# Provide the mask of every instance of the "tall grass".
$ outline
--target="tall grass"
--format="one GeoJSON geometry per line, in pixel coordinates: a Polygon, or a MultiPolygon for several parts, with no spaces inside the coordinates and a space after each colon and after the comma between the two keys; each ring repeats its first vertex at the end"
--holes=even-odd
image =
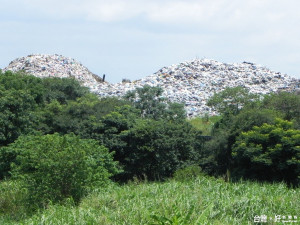
{"type": "Polygon", "coordinates": [[[191,181],[179,181],[171,180],[164,183],[131,183],[123,186],[113,185],[103,190],[95,191],[81,201],[80,206],[75,206],[71,204],[61,205],[52,205],[47,209],[37,213],[31,217],[18,222],[3,214],[0,220],[0,224],[95,224],[189,224],[253,224],[255,215],[266,215],[274,218],[275,215],[290,215],[300,217],[300,189],[288,189],[285,184],[263,184],[251,182],[225,183],[224,180],[201,176],[191,181]]]}
{"type": "Polygon", "coordinates": [[[28,207],[26,204],[27,191],[26,189],[22,189],[22,185],[19,181],[15,181],[9,180],[8,181],[4,181],[0,182],[0,224],[7,224],[2,221],[1,220],[1,215],[5,215],[6,220],[16,220],[23,219],[27,216],[28,212],[28,207]]]}

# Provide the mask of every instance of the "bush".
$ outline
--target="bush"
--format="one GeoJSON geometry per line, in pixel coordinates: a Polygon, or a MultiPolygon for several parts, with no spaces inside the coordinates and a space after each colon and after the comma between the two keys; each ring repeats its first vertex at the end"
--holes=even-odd
{"type": "Polygon", "coordinates": [[[277,119],[274,125],[271,125],[266,123],[259,127],[254,125],[253,129],[247,132],[242,132],[232,149],[232,155],[234,162],[234,169],[235,176],[253,179],[272,181],[284,181],[292,186],[296,186],[300,184],[300,130],[293,129],[293,123],[282,119],[277,119]]]}
{"type": "Polygon", "coordinates": [[[81,86],[78,80],[71,78],[55,78],[51,77],[53,78],[46,78],[42,79],[42,82],[45,89],[44,96],[44,101],[49,102],[56,100],[62,104],[66,104],[68,100],[77,100],[75,99],[85,95],[89,92],[88,88],[81,86]]]}
{"type": "Polygon", "coordinates": [[[80,139],[73,134],[61,136],[57,134],[40,136],[25,136],[18,139],[15,143],[11,144],[8,148],[15,149],[18,154],[16,161],[12,166],[12,176],[24,181],[29,193],[29,202],[36,206],[45,207],[50,202],[59,202],[67,198],[72,198],[76,204],[87,193],[90,188],[103,186],[109,182],[109,177],[118,172],[117,164],[113,160],[112,154],[104,147],[99,145],[95,140],[85,139],[80,139]]]}
{"type": "Polygon", "coordinates": [[[33,123],[36,119],[33,114],[34,109],[36,106],[33,97],[27,91],[21,90],[2,90],[0,85],[0,146],[5,146],[10,143],[14,141],[22,134],[28,134],[31,130],[33,123]]]}
{"type": "Polygon", "coordinates": [[[186,181],[193,180],[199,176],[202,175],[202,170],[200,166],[195,165],[191,165],[181,169],[179,169],[175,172],[173,176],[175,180],[180,181],[186,181]]]}
{"type": "Polygon", "coordinates": [[[105,142],[110,144],[109,148],[116,151],[115,160],[119,161],[124,167],[124,173],[117,177],[123,180],[131,179],[135,176],[141,180],[145,175],[150,180],[163,180],[166,178],[171,177],[178,168],[197,163],[199,158],[199,141],[195,138],[199,133],[187,122],[179,124],[169,121],[158,121],[146,119],[135,120],[136,123],[130,128],[113,137],[115,142],[105,142]]]}
{"type": "Polygon", "coordinates": [[[15,162],[18,152],[15,151],[17,150],[7,147],[4,147],[0,148],[0,180],[5,179],[3,178],[8,178],[10,177],[11,167],[11,163],[15,162]]]}

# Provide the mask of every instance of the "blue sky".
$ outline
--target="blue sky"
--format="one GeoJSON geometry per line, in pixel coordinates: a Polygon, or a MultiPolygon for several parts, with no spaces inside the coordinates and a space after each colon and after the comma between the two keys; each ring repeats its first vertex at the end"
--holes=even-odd
{"type": "Polygon", "coordinates": [[[79,61],[93,72],[101,76],[105,73],[109,82],[119,82],[124,78],[133,80],[142,78],[155,72],[162,67],[197,58],[208,58],[228,63],[250,61],[263,65],[273,70],[288,74],[294,77],[300,78],[300,16],[299,12],[300,2],[295,0],[159,0],[81,0],[0,0],[0,51],[0,68],[7,66],[13,59],[34,53],[49,54],[59,54],[73,58],[79,61]]]}

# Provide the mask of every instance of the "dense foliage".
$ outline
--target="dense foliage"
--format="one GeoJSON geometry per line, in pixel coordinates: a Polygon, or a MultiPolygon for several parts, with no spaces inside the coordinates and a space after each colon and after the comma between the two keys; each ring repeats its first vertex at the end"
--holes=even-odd
{"type": "Polygon", "coordinates": [[[141,177],[145,176],[151,180],[160,180],[170,176],[179,168],[198,162],[199,158],[199,155],[196,137],[197,133],[188,123],[178,124],[169,121],[139,120],[133,127],[126,131],[122,132],[119,136],[122,142],[126,144],[117,151],[117,160],[123,164],[127,179],[134,176],[141,177]]]}
{"type": "Polygon", "coordinates": [[[208,106],[212,106],[215,109],[220,113],[225,114],[238,114],[239,111],[246,105],[252,104],[254,102],[258,99],[258,95],[252,94],[246,89],[239,86],[238,87],[228,88],[227,88],[223,91],[215,94],[210,98],[207,104],[208,106]]]}
{"type": "Polygon", "coordinates": [[[226,179],[235,179],[246,178],[270,181],[284,181],[295,186],[299,185],[299,179],[300,173],[298,164],[300,143],[299,141],[300,99],[300,95],[293,93],[283,92],[262,96],[258,98],[240,88],[233,88],[233,90],[227,88],[225,91],[215,95],[208,103],[220,110],[222,118],[214,124],[212,131],[212,140],[206,143],[200,163],[205,171],[211,174],[220,175],[225,175],[226,179]],[[238,94],[240,91],[239,98],[234,98],[230,97],[232,93],[238,94]],[[286,120],[288,120],[283,122],[280,118],[286,120]],[[238,106],[243,103],[243,107],[238,106]]]}
{"type": "MultiPolygon", "coordinates": [[[[178,169],[198,162],[200,154],[199,148],[203,145],[203,140],[199,138],[201,131],[196,129],[187,122],[183,105],[169,102],[161,96],[163,91],[160,87],[153,87],[147,86],[128,93],[124,99],[108,98],[99,99],[96,95],[92,94],[73,79],[46,78],[42,79],[21,73],[6,72],[0,76],[0,86],[4,93],[1,103],[2,111],[0,117],[2,135],[0,135],[0,145],[5,146],[17,140],[20,135],[45,134],[51,134],[58,133],[62,135],[73,133],[81,138],[94,139],[108,148],[110,152],[115,152],[114,159],[120,162],[124,169],[123,173],[119,174],[115,179],[125,181],[134,177],[146,177],[150,180],[159,179],[164,179],[171,176],[178,169]]],[[[11,149],[2,149],[0,153],[0,178],[10,177],[11,163],[15,161],[19,153],[11,149]]]]}
{"type": "Polygon", "coordinates": [[[0,146],[4,146],[12,142],[18,138],[22,134],[29,133],[33,125],[35,118],[32,114],[36,106],[34,100],[33,96],[30,95],[27,91],[21,90],[3,90],[2,91],[0,87],[0,146]]]}
{"type": "Polygon", "coordinates": [[[12,171],[13,178],[17,178],[24,181],[26,187],[29,193],[29,202],[33,205],[37,204],[45,207],[50,202],[57,202],[67,198],[72,198],[76,203],[86,194],[88,189],[94,187],[100,187],[106,184],[111,176],[118,172],[116,162],[113,162],[112,154],[104,147],[99,145],[96,141],[89,139],[80,139],[74,135],[67,135],[61,136],[57,133],[52,135],[24,136],[20,138],[14,143],[3,149],[4,150],[14,151],[18,153],[12,171]]]}
{"type": "Polygon", "coordinates": [[[241,134],[233,147],[232,152],[235,173],[240,177],[250,178],[254,178],[262,180],[270,180],[285,181],[289,184],[293,184],[295,185],[299,183],[300,165],[300,130],[293,129],[292,122],[284,121],[286,120],[277,119],[274,125],[268,124],[266,123],[259,127],[255,126],[249,131],[241,134]]]}
{"type": "Polygon", "coordinates": [[[102,136],[103,143],[110,149],[116,151],[115,159],[121,163],[124,167],[124,173],[117,177],[122,180],[127,180],[133,177],[146,178],[150,180],[160,180],[171,176],[178,169],[188,165],[198,163],[200,155],[199,148],[203,142],[199,137],[201,132],[194,128],[190,123],[186,121],[183,105],[166,102],[161,102],[161,88],[147,86],[136,91],[139,95],[143,94],[143,97],[139,98],[132,106],[121,107],[104,117],[102,121],[103,125],[102,136]]]}

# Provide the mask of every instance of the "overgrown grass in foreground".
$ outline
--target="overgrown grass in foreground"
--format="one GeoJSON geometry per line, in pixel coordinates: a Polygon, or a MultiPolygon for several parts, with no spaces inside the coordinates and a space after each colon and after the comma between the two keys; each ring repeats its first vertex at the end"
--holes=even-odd
{"type": "MultiPolygon", "coordinates": [[[[225,183],[223,180],[202,176],[192,181],[186,181],[182,182],[173,180],[163,183],[132,183],[122,186],[112,185],[111,187],[104,190],[95,191],[81,201],[78,207],[71,204],[62,205],[54,205],[43,211],[37,213],[31,217],[18,221],[13,220],[8,211],[0,217],[0,224],[103,224],[219,224],[253,224],[255,215],[266,215],[274,218],[275,215],[290,215],[300,217],[300,189],[288,189],[285,184],[262,184],[251,182],[225,183]]],[[[0,202],[9,197],[0,193],[0,202]]],[[[13,210],[24,210],[16,208],[13,210]]]]}

